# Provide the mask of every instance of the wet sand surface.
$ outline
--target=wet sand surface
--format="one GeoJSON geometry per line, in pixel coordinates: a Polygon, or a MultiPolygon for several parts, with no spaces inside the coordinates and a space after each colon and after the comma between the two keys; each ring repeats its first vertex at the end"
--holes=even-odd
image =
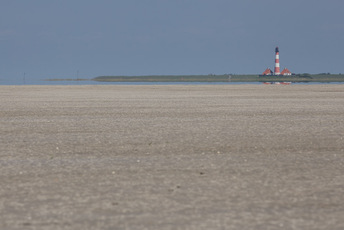
{"type": "Polygon", "coordinates": [[[0,229],[199,229],[344,229],[344,85],[198,85],[130,86],[109,85],[105,86],[0,86],[0,229]]]}

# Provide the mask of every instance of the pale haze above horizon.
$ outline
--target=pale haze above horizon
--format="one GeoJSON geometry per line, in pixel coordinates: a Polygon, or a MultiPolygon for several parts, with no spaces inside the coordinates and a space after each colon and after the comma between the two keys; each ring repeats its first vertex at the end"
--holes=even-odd
{"type": "Polygon", "coordinates": [[[340,0],[259,0],[96,0],[66,0],[62,1],[52,0],[0,0],[0,81],[22,79],[24,72],[28,78],[38,79],[57,78],[92,78],[103,75],[145,75],[238,74],[260,74],[267,68],[274,68],[274,48],[279,45],[281,69],[287,68],[294,73],[344,73],[344,44],[344,1],[340,0]]]}

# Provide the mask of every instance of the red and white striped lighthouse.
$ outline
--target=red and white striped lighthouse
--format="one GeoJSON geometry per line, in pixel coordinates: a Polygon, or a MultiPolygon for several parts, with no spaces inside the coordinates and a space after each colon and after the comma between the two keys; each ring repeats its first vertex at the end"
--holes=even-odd
{"type": "Polygon", "coordinates": [[[276,47],[275,52],[275,62],[274,75],[280,75],[280,71],[279,56],[279,49],[280,48],[276,47]]]}

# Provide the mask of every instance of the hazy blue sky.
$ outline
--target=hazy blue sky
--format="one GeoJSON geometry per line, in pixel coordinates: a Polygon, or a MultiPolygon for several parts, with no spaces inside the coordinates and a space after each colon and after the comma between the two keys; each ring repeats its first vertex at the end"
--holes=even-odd
{"type": "Polygon", "coordinates": [[[321,72],[344,73],[344,0],[338,0],[123,0],[0,0],[0,79],[21,79],[24,73],[31,78],[75,77],[78,70],[80,77],[90,78],[102,75],[194,74],[253,73],[262,73],[267,67],[274,68],[274,47],[279,45],[281,68],[287,67],[294,73],[317,73],[321,72]]]}

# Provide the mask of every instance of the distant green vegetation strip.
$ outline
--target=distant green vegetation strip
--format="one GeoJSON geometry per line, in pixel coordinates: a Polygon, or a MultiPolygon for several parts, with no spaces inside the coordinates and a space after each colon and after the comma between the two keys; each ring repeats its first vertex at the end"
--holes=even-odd
{"type": "Polygon", "coordinates": [[[272,82],[276,81],[295,82],[344,82],[344,75],[338,74],[300,74],[289,76],[270,76],[248,75],[235,75],[226,74],[222,75],[168,75],[134,76],[100,76],[91,80],[102,82],[272,82]]]}
{"type": "Polygon", "coordinates": [[[149,76],[102,76],[94,78],[93,80],[97,81],[112,82],[227,82],[234,78],[232,77],[234,76],[231,77],[227,75],[153,75],[149,76]]]}

